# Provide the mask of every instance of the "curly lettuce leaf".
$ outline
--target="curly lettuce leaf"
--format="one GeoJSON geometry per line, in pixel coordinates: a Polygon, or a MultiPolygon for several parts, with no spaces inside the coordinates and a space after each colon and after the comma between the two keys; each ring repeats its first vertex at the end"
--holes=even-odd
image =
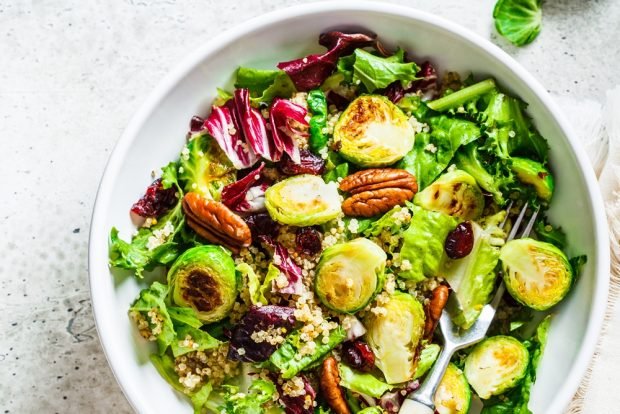
{"type": "Polygon", "coordinates": [[[284,343],[271,356],[269,360],[272,365],[277,369],[283,379],[289,379],[296,375],[316,362],[338,345],[346,339],[346,332],[341,326],[330,332],[327,343],[324,344],[321,337],[314,341],[316,345],[314,353],[301,355],[299,354],[299,350],[302,345],[300,339],[301,331],[296,331],[288,335],[284,343]]]}
{"type": "Polygon", "coordinates": [[[165,301],[169,290],[168,286],[155,281],[151,286],[141,291],[138,297],[129,310],[130,313],[135,312],[140,314],[148,324],[150,329],[155,337],[158,347],[159,353],[163,354],[176,338],[176,334],[171,317],[169,315],[165,301]]]}
{"type": "Polygon", "coordinates": [[[122,240],[117,229],[113,227],[110,232],[109,243],[109,262],[111,266],[134,271],[137,277],[142,278],[143,272],[151,270],[158,266],[167,265],[174,261],[182,251],[179,245],[174,239],[184,224],[184,218],[181,205],[182,193],[177,180],[177,163],[171,163],[162,169],[162,183],[165,189],[176,185],[180,195],[177,204],[155,223],[150,227],[141,227],[129,243],[122,240]]]}
{"type": "Polygon", "coordinates": [[[411,213],[407,207],[403,206],[396,206],[375,221],[371,221],[365,229],[360,231],[365,237],[378,236],[384,231],[386,231],[392,234],[396,234],[403,230],[404,227],[408,224],[411,217],[411,213]]]}
{"type": "Polygon", "coordinates": [[[380,398],[383,394],[392,389],[392,386],[380,380],[370,373],[366,373],[358,372],[341,363],[338,366],[340,377],[340,385],[352,391],[376,398],[380,398]]]}
{"type": "Polygon", "coordinates": [[[295,86],[289,76],[283,70],[268,70],[240,67],[237,71],[235,86],[237,88],[245,88],[249,90],[251,96],[250,100],[255,107],[262,103],[270,104],[273,99],[277,97],[284,98],[290,98],[296,90],[295,86]]]}
{"type": "Polygon", "coordinates": [[[486,232],[477,223],[472,222],[474,242],[471,252],[462,259],[450,259],[445,256],[441,266],[441,272],[452,289],[455,300],[451,300],[448,305],[453,322],[464,329],[469,329],[479,317],[482,307],[490,301],[495,285],[496,274],[495,269],[499,259],[499,249],[491,244],[492,235],[486,232]]]}
{"type": "Polygon", "coordinates": [[[499,0],[496,4],[493,13],[493,17],[495,21],[495,26],[498,32],[508,40],[517,46],[522,46],[531,43],[538,35],[541,29],[542,15],[541,0],[499,0]]]}
{"type": "Polygon", "coordinates": [[[210,397],[213,390],[213,385],[209,382],[204,385],[196,392],[190,396],[191,401],[194,409],[194,414],[201,414],[206,407],[210,397]]]}
{"type": "Polygon", "coordinates": [[[456,152],[460,147],[478,139],[481,135],[480,129],[475,123],[457,118],[452,118],[442,115],[429,119],[430,133],[426,132],[418,133],[412,150],[399,162],[398,167],[406,170],[416,176],[420,190],[422,190],[433,182],[449,164],[456,152]]]}
{"type": "Polygon", "coordinates": [[[217,412],[224,414],[260,414],[264,413],[263,405],[272,400],[276,392],[276,386],[270,381],[259,379],[255,379],[246,394],[239,392],[239,388],[235,386],[224,386],[225,392],[223,395],[224,404],[219,407],[217,412]]]}
{"type": "Polygon", "coordinates": [[[404,241],[400,253],[401,263],[401,270],[397,275],[402,278],[418,282],[428,277],[433,277],[437,276],[444,253],[444,243],[448,233],[454,229],[458,222],[457,218],[438,212],[428,211],[414,205],[412,219],[408,228],[403,234],[404,241]]]}
{"type": "Polygon", "coordinates": [[[401,48],[392,56],[385,58],[374,55],[362,49],[356,49],[354,53],[355,57],[355,62],[353,65],[353,74],[352,79],[354,84],[360,83],[364,85],[367,91],[371,93],[378,89],[383,89],[395,82],[400,82],[403,87],[407,87],[414,80],[418,79],[416,75],[420,68],[413,62],[404,63],[404,52],[401,48]]]}
{"type": "Polygon", "coordinates": [[[505,167],[499,162],[492,166],[491,161],[482,154],[478,149],[477,143],[471,143],[458,150],[453,160],[458,168],[473,176],[479,186],[492,195],[493,199],[498,205],[503,206],[506,202],[503,192],[517,181],[510,169],[505,167]],[[487,166],[493,168],[493,172],[487,171],[487,166]]]}

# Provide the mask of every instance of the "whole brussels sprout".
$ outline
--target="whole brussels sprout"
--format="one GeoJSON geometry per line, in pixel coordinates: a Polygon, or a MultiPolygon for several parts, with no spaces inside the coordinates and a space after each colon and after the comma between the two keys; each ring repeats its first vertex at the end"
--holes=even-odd
{"type": "Polygon", "coordinates": [[[376,357],[376,365],[383,373],[388,384],[402,383],[412,379],[416,370],[415,354],[423,333],[425,321],[425,315],[422,305],[410,294],[396,291],[385,303],[381,305],[382,309],[378,312],[369,312],[363,323],[368,330],[365,336],[366,340],[376,357]]]}
{"type": "Polygon", "coordinates": [[[437,211],[466,220],[475,220],[481,216],[484,208],[484,197],[474,178],[463,170],[453,170],[442,175],[430,185],[416,195],[414,199],[414,203],[428,210],[437,211]]]}
{"type": "Polygon", "coordinates": [[[327,307],[338,312],[353,313],[364,308],[383,287],[385,266],[387,255],[376,243],[364,238],[359,238],[348,242],[335,245],[324,250],[317,267],[314,288],[319,299],[327,307]]]}
{"type": "Polygon", "coordinates": [[[197,135],[189,141],[181,154],[179,172],[178,176],[185,192],[196,192],[205,197],[219,200],[222,188],[228,184],[233,183],[236,179],[236,171],[232,164],[216,142],[209,135],[197,135]]]}
{"type": "Polygon", "coordinates": [[[395,105],[383,96],[373,95],[363,95],[352,101],[340,117],[335,127],[333,137],[335,145],[340,146],[340,154],[348,160],[360,166],[367,167],[387,166],[403,158],[413,147],[415,135],[412,125],[408,121],[407,116],[395,105]]]}
{"type": "Polygon", "coordinates": [[[435,411],[440,414],[468,414],[471,401],[471,391],[468,383],[462,371],[455,365],[450,363],[440,383],[435,395],[434,401],[435,407],[435,411]]]}
{"type": "Polygon", "coordinates": [[[548,202],[551,200],[555,186],[554,179],[549,170],[540,163],[529,159],[514,157],[510,160],[512,161],[511,169],[516,174],[518,179],[525,184],[532,185],[536,191],[537,195],[543,200],[548,202]]]}
{"type": "Polygon", "coordinates": [[[504,282],[509,293],[518,301],[524,305],[536,310],[546,310],[558,303],[564,298],[570,289],[573,279],[573,270],[565,254],[554,245],[528,238],[509,241],[500,249],[500,259],[502,266],[504,282]]]}
{"type": "Polygon", "coordinates": [[[292,177],[279,182],[268,188],[265,194],[265,205],[270,216],[275,220],[283,224],[299,226],[309,226],[322,224],[337,217],[341,213],[340,200],[336,183],[325,183],[321,177],[313,175],[306,174],[292,177]]]}
{"type": "Polygon", "coordinates": [[[464,373],[468,382],[476,392],[480,398],[487,399],[492,396],[501,394],[517,385],[526,375],[530,357],[527,348],[515,338],[507,336],[495,336],[486,339],[475,347],[465,360],[464,373]]]}
{"type": "Polygon", "coordinates": [[[232,309],[239,290],[239,283],[236,275],[234,262],[230,255],[221,247],[212,245],[205,245],[189,249],[179,256],[168,272],[168,283],[171,287],[172,301],[180,306],[189,307],[194,309],[198,318],[205,323],[217,322],[225,318],[232,309]]]}

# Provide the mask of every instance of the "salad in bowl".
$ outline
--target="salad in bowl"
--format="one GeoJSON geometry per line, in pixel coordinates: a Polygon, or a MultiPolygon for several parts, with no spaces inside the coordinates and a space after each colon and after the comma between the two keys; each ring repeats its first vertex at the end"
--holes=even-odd
{"type": "Polygon", "coordinates": [[[565,233],[543,214],[553,201],[555,179],[548,158],[549,147],[526,113],[526,102],[504,92],[493,78],[463,77],[451,71],[440,74],[431,61],[419,61],[411,51],[387,49],[373,34],[329,31],[318,38],[325,52],[278,63],[273,70],[239,67],[233,89],[220,89],[209,113],[191,117],[186,143],[130,209],[138,227],[130,240],[123,240],[114,227],[109,235],[110,266],[130,270],[145,286],[127,311],[143,341],[153,342],[151,360],[162,377],[190,400],[196,413],[397,413],[407,395],[418,388],[439,354],[442,342],[436,325],[444,307],[458,329],[467,330],[474,324],[501,280],[508,288],[485,340],[454,355],[434,398],[437,413],[468,413],[473,399],[482,400],[482,413],[528,412],[529,395],[544,346],[551,310],[571,291],[586,256],[567,257],[565,233]],[[531,237],[507,241],[508,232],[518,212],[539,213],[531,237]]]}

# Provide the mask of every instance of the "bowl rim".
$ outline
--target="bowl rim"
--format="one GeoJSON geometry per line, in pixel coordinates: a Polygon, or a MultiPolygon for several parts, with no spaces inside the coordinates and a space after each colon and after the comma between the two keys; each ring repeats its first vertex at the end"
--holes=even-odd
{"type": "Polygon", "coordinates": [[[145,397],[141,395],[135,381],[131,379],[115,356],[113,336],[108,333],[112,324],[103,300],[97,293],[99,284],[105,283],[103,277],[109,276],[107,251],[108,229],[104,228],[106,212],[104,206],[110,202],[113,185],[117,181],[121,162],[146,120],[160,103],[187,74],[203,61],[232,42],[270,25],[294,18],[337,11],[364,11],[395,15],[423,22],[453,33],[483,50],[501,63],[523,81],[551,113],[573,152],[588,189],[587,193],[594,213],[597,248],[595,260],[595,279],[594,294],[583,342],[567,378],[549,406],[549,413],[561,413],[575,393],[594,353],[602,326],[607,302],[610,260],[608,230],[603,200],[594,171],[568,121],[542,85],[519,63],[496,45],[465,27],[439,16],[410,7],[372,1],[349,2],[344,0],[298,5],[254,17],[222,33],[184,59],[156,86],[131,119],[110,155],[98,188],[91,219],[88,260],[90,293],[96,328],[104,353],[115,378],[132,408],[138,412],[148,412],[145,397]]]}

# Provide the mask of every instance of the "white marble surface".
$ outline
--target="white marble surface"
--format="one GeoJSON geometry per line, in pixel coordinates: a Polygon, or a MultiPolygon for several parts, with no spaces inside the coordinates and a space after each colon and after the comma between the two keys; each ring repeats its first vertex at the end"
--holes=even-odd
{"type": "MultiPolygon", "coordinates": [[[[106,0],[0,0],[0,277],[0,413],[28,413],[131,412],[108,367],[98,341],[91,312],[87,275],[87,244],[89,220],[98,182],[109,154],[128,121],[152,89],[181,58],[223,30],[259,14],[303,1],[240,0],[236,1],[106,0]]],[[[521,62],[555,95],[565,99],[603,101],[605,91],[617,83],[620,63],[620,2],[613,0],[546,0],[544,11],[544,29],[533,46],[517,50],[493,34],[491,16],[493,1],[414,0],[397,2],[440,14],[489,37],[521,62]]],[[[607,340],[603,357],[594,369],[593,388],[586,397],[586,412],[615,412],[619,403],[613,367],[620,368],[616,340],[607,340]]],[[[620,334],[620,321],[616,317],[610,331],[620,334]]]]}

